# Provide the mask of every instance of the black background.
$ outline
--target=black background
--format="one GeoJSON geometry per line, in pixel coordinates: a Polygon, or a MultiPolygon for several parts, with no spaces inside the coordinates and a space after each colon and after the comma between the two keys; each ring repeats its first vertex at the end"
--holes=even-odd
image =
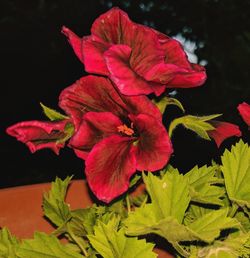
{"type": "MultiPolygon", "coordinates": [[[[65,148],[58,157],[49,150],[43,150],[31,155],[25,145],[6,135],[5,131],[8,126],[20,121],[45,119],[39,105],[39,101],[56,110],[59,92],[84,75],[83,65],[79,62],[65,38],[60,32],[62,25],[66,25],[80,36],[89,35],[92,22],[102,13],[114,6],[118,6],[128,13],[133,21],[150,25],[158,30],[171,36],[181,34],[187,39],[196,42],[197,48],[195,52],[200,60],[207,60],[207,67],[208,81],[201,87],[193,89],[177,90],[177,97],[185,106],[187,113],[195,115],[204,115],[216,113],[224,113],[222,120],[238,124],[242,130],[244,140],[249,141],[249,132],[239,116],[236,108],[238,104],[244,101],[250,102],[250,1],[226,0],[197,0],[187,1],[183,0],[153,1],[142,0],[118,1],[93,0],[89,1],[77,0],[34,0],[30,1],[6,0],[0,0],[0,37],[1,77],[0,75],[1,95],[0,107],[1,113],[0,143],[1,167],[0,187],[19,185],[50,181],[54,179],[56,175],[62,177],[73,174],[78,178],[84,178],[84,162],[77,158],[71,149],[65,148]]],[[[215,143],[200,139],[194,134],[180,127],[174,132],[173,143],[175,151],[171,163],[185,172],[196,164],[202,165],[211,161],[220,155],[226,147],[238,140],[234,137],[226,140],[218,150],[215,143]]],[[[172,119],[181,115],[177,108],[169,107],[165,116],[166,125],[172,119]]]]}

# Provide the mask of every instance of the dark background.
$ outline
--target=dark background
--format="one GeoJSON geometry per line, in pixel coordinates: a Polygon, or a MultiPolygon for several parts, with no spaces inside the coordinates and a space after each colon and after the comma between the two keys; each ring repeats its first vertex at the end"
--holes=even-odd
{"type": "MultiPolygon", "coordinates": [[[[208,79],[204,86],[193,89],[178,90],[176,96],[185,106],[187,113],[195,115],[204,115],[216,113],[224,113],[222,120],[238,124],[242,130],[244,140],[249,141],[249,132],[239,116],[236,108],[239,103],[250,100],[250,1],[228,0],[196,0],[188,1],[184,0],[154,1],[143,0],[119,1],[93,0],[89,1],[79,0],[34,0],[30,1],[6,0],[0,0],[0,37],[1,77],[0,75],[1,95],[0,107],[1,113],[0,144],[1,168],[0,187],[19,185],[50,181],[54,179],[56,175],[62,177],[72,174],[77,178],[84,177],[83,161],[75,157],[72,149],[64,148],[58,157],[49,150],[43,150],[31,155],[25,145],[6,135],[5,131],[8,126],[20,121],[45,119],[39,106],[39,102],[56,109],[60,91],[71,84],[84,74],[83,65],[79,62],[65,38],[60,32],[61,26],[65,25],[81,36],[89,34],[91,25],[95,18],[113,6],[118,6],[128,13],[132,20],[141,23],[152,26],[158,30],[171,36],[181,35],[186,39],[196,43],[197,48],[194,53],[198,56],[198,62],[206,59],[208,79]]],[[[218,150],[215,143],[199,139],[195,134],[180,127],[175,132],[173,138],[175,153],[170,162],[185,172],[197,163],[201,165],[208,163],[222,153],[224,149],[238,140],[234,137],[226,140],[218,150]]],[[[176,107],[167,108],[166,123],[168,124],[170,120],[182,114],[176,107]]]]}

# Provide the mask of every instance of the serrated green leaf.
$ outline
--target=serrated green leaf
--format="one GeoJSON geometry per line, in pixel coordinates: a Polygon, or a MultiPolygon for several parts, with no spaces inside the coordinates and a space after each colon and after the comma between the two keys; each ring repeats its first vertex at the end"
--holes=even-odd
{"type": "Polygon", "coordinates": [[[250,235],[248,234],[239,234],[239,235],[235,237],[231,237],[229,236],[226,240],[222,241],[215,241],[212,245],[202,248],[199,249],[197,257],[206,258],[228,258],[249,257],[250,253],[250,249],[247,248],[246,245],[250,235]]]}
{"type": "Polygon", "coordinates": [[[167,217],[163,219],[157,220],[155,215],[154,208],[152,204],[148,204],[144,206],[136,209],[135,211],[130,213],[128,218],[125,220],[126,230],[126,234],[133,236],[143,235],[153,233],[157,234],[163,237],[172,243],[173,242],[180,241],[195,240],[200,239],[194,235],[188,228],[178,222],[175,218],[171,217],[167,217]]]}
{"type": "Polygon", "coordinates": [[[45,115],[52,121],[57,121],[61,120],[68,119],[68,117],[60,113],[59,112],[52,109],[48,107],[41,103],[40,104],[41,106],[45,115]]]}
{"type": "Polygon", "coordinates": [[[162,114],[163,114],[165,110],[168,105],[174,105],[180,108],[184,114],[185,110],[183,106],[180,101],[175,98],[167,97],[166,96],[164,97],[159,100],[154,99],[153,102],[159,109],[162,114]]]}
{"type": "Polygon", "coordinates": [[[188,178],[190,186],[190,194],[192,201],[193,201],[206,204],[223,205],[223,201],[221,200],[225,192],[223,187],[220,187],[212,184],[216,184],[221,183],[221,179],[218,179],[215,175],[216,171],[216,167],[212,166],[209,167],[205,166],[198,168],[198,166],[195,166],[194,168],[184,175],[188,178]]]}
{"type": "Polygon", "coordinates": [[[51,220],[54,224],[60,227],[61,226],[65,224],[71,217],[71,215],[69,207],[64,201],[69,183],[72,177],[68,177],[64,180],[60,180],[62,179],[56,178],[56,180],[52,184],[51,190],[47,193],[44,194],[43,201],[43,208],[45,216],[51,220]]]}
{"type": "Polygon", "coordinates": [[[148,243],[144,240],[139,240],[136,238],[131,238],[126,236],[123,227],[122,229],[118,229],[119,222],[119,218],[114,217],[106,224],[100,221],[94,228],[94,234],[88,236],[91,244],[96,250],[103,258],[154,258],[158,256],[152,252],[154,245],[150,243],[148,243]]]}
{"type": "Polygon", "coordinates": [[[225,184],[228,196],[230,200],[237,203],[238,205],[242,206],[246,205],[250,209],[250,189],[249,185],[250,179],[250,147],[241,140],[237,144],[232,147],[230,153],[227,149],[224,153],[222,157],[222,164],[221,168],[225,179],[225,184]]]}
{"type": "Polygon", "coordinates": [[[240,225],[238,221],[229,217],[227,217],[228,211],[228,209],[222,209],[218,210],[215,210],[208,213],[199,218],[195,221],[187,226],[190,229],[198,235],[200,239],[204,241],[205,242],[210,243],[216,239],[220,234],[221,230],[231,228],[238,228],[240,225]]]}
{"type": "Polygon", "coordinates": [[[210,208],[201,207],[199,203],[193,203],[191,204],[190,204],[187,211],[185,215],[184,221],[184,225],[188,225],[187,226],[192,223],[196,220],[208,213],[212,211],[210,208]]]}
{"type": "Polygon", "coordinates": [[[250,232],[250,220],[248,216],[242,211],[238,211],[235,215],[234,218],[238,220],[241,224],[245,230],[246,232],[250,232]]]}
{"type": "Polygon", "coordinates": [[[69,222],[68,224],[69,224],[74,232],[75,235],[80,236],[85,236],[88,234],[92,234],[93,232],[93,228],[96,223],[97,216],[96,211],[96,206],[92,206],[94,207],[84,209],[80,209],[72,211],[71,212],[72,218],[69,222]]]}
{"type": "Polygon", "coordinates": [[[17,258],[16,254],[16,250],[18,247],[19,243],[17,239],[13,236],[12,236],[7,228],[4,228],[0,230],[0,257],[5,258],[17,258]]]}
{"type": "Polygon", "coordinates": [[[208,121],[217,117],[221,115],[219,114],[214,114],[216,115],[202,116],[196,116],[188,115],[174,119],[171,123],[169,127],[169,131],[168,131],[171,138],[174,129],[179,125],[181,124],[186,128],[193,131],[197,134],[202,138],[207,140],[211,140],[207,132],[215,129],[211,124],[206,121],[208,121]]]}
{"type": "Polygon", "coordinates": [[[62,244],[60,242],[55,236],[51,235],[51,236],[47,235],[44,233],[40,233],[36,232],[34,236],[34,239],[26,240],[24,240],[20,246],[20,247],[17,252],[18,257],[21,258],[75,258],[79,258],[86,257],[76,252],[74,252],[72,248],[62,244]]]}
{"type": "Polygon", "coordinates": [[[188,180],[184,176],[179,174],[177,170],[175,170],[170,173],[166,173],[161,179],[151,173],[148,174],[148,176],[143,175],[143,179],[145,183],[148,192],[151,198],[152,204],[154,207],[156,219],[162,219],[171,216],[177,219],[178,222],[181,223],[183,219],[185,211],[188,206],[190,201],[188,180]]]}

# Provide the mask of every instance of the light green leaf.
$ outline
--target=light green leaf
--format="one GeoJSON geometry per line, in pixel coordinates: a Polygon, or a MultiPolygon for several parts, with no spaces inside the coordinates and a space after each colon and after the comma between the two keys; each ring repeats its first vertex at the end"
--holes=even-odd
{"type": "Polygon", "coordinates": [[[16,254],[16,250],[18,247],[19,243],[17,239],[13,236],[12,236],[7,228],[4,228],[0,230],[0,257],[5,258],[17,258],[16,254]]]}
{"type": "Polygon", "coordinates": [[[69,183],[72,177],[67,177],[63,182],[60,178],[56,178],[55,182],[52,183],[52,186],[50,192],[44,194],[43,203],[43,208],[45,216],[51,220],[54,224],[60,227],[61,226],[65,224],[71,217],[69,207],[64,201],[69,183]]]}
{"type": "Polygon", "coordinates": [[[210,243],[216,239],[220,234],[221,230],[231,228],[238,228],[240,225],[238,221],[229,217],[227,217],[228,211],[228,209],[222,209],[218,210],[215,210],[208,213],[199,218],[195,221],[187,226],[190,229],[198,235],[200,239],[204,241],[205,242],[210,243]]]}
{"type": "Polygon", "coordinates": [[[88,234],[92,234],[93,232],[93,228],[96,222],[97,217],[96,210],[96,206],[92,206],[94,207],[83,209],[81,209],[75,210],[71,212],[72,218],[68,223],[72,229],[75,235],[80,236],[86,236],[88,234]]]}
{"type": "Polygon", "coordinates": [[[187,226],[192,223],[196,220],[200,218],[206,214],[212,211],[211,209],[200,206],[199,203],[194,203],[190,204],[187,211],[185,215],[184,221],[184,225],[188,225],[187,226]]]}
{"type": "Polygon", "coordinates": [[[249,185],[250,179],[250,147],[241,140],[235,145],[231,149],[230,153],[227,149],[224,153],[222,157],[222,164],[221,168],[225,179],[225,184],[228,196],[230,200],[236,203],[241,206],[246,206],[250,209],[250,189],[249,185]]]}
{"type": "Polygon", "coordinates": [[[124,229],[118,229],[119,222],[119,218],[114,217],[106,224],[100,221],[94,228],[94,234],[88,236],[91,244],[96,250],[103,258],[154,258],[158,256],[152,252],[154,245],[150,243],[148,243],[144,240],[139,240],[136,238],[127,237],[125,234],[124,229]]]}
{"type": "Polygon", "coordinates": [[[75,130],[75,129],[72,123],[67,123],[65,126],[64,130],[65,136],[57,140],[57,144],[59,143],[63,143],[67,141],[69,139],[70,139],[73,134],[75,130]]]}
{"type": "Polygon", "coordinates": [[[141,179],[141,174],[139,175],[140,174],[136,174],[135,177],[134,175],[130,182],[129,187],[130,188],[134,186],[134,184],[135,186],[137,182],[141,179]]]}
{"type": "Polygon", "coordinates": [[[190,186],[190,193],[192,201],[207,204],[223,205],[223,201],[221,199],[223,196],[225,192],[223,187],[220,187],[212,184],[216,184],[221,183],[221,179],[217,178],[216,175],[216,167],[212,166],[209,167],[205,166],[198,168],[198,166],[195,166],[194,168],[184,175],[188,178],[190,186]]]}
{"type": "Polygon", "coordinates": [[[215,129],[211,124],[206,121],[208,121],[213,119],[221,115],[222,114],[214,114],[216,115],[202,116],[196,116],[188,115],[174,119],[171,123],[169,127],[169,132],[168,130],[170,137],[171,137],[174,130],[178,125],[182,124],[184,127],[193,131],[197,134],[202,138],[208,140],[210,140],[210,138],[207,132],[208,131],[215,129]]]}
{"type": "Polygon", "coordinates": [[[137,208],[135,211],[130,213],[129,216],[125,221],[126,229],[126,234],[133,236],[143,235],[153,233],[157,234],[163,237],[172,243],[179,241],[187,241],[196,240],[200,238],[197,236],[185,226],[180,224],[175,218],[171,217],[167,217],[158,221],[154,213],[154,208],[152,204],[148,204],[143,207],[137,208]]]}
{"type": "Polygon", "coordinates": [[[75,258],[79,258],[86,257],[76,252],[74,252],[72,248],[62,244],[60,242],[55,236],[51,235],[51,236],[47,235],[44,233],[40,233],[36,232],[34,236],[34,239],[28,240],[24,240],[20,246],[20,247],[17,252],[18,257],[23,258],[75,258]]]}
{"type": "Polygon", "coordinates": [[[241,224],[245,230],[246,232],[250,232],[250,220],[248,216],[242,211],[238,211],[235,215],[234,218],[238,220],[241,224]]]}
{"type": "Polygon", "coordinates": [[[178,107],[182,110],[183,114],[185,112],[184,108],[180,101],[174,98],[168,97],[164,96],[166,97],[161,98],[160,100],[154,99],[153,98],[153,103],[157,106],[162,114],[163,114],[165,110],[168,105],[174,105],[178,107]]]}
{"type": "Polygon", "coordinates": [[[188,206],[190,201],[188,180],[176,170],[172,170],[174,171],[165,174],[161,179],[151,173],[148,174],[148,176],[143,175],[143,179],[145,183],[148,192],[151,198],[152,204],[155,210],[155,214],[158,219],[162,219],[171,216],[176,219],[180,223],[182,222],[185,212],[188,206]]]}
{"type": "Polygon", "coordinates": [[[56,121],[61,120],[68,119],[68,117],[64,115],[63,115],[57,111],[54,110],[46,106],[41,103],[40,104],[41,106],[45,115],[52,121],[56,121]]]}
{"type": "Polygon", "coordinates": [[[199,249],[197,258],[198,257],[211,258],[228,258],[249,257],[250,253],[250,249],[246,246],[247,242],[250,238],[249,232],[248,234],[239,234],[239,235],[235,237],[231,237],[229,236],[226,240],[222,241],[215,241],[212,245],[202,248],[199,249]],[[242,255],[247,255],[245,256],[242,255]]]}

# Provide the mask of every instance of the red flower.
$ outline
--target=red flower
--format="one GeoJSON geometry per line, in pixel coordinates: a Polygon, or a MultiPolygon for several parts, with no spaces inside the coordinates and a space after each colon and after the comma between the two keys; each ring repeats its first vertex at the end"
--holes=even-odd
{"type": "Polygon", "coordinates": [[[67,113],[71,114],[78,128],[70,141],[70,145],[75,151],[77,155],[86,161],[85,173],[90,187],[99,199],[108,202],[128,190],[130,177],[138,170],[147,170],[154,171],[162,168],[168,161],[172,152],[172,146],[166,130],[162,124],[160,111],[144,96],[134,96],[130,97],[121,95],[108,79],[100,77],[90,76],[82,78],[75,84],[64,90],[60,98],[60,105],[65,109],[67,113]]]}
{"type": "Polygon", "coordinates": [[[219,148],[221,144],[225,139],[234,136],[240,137],[242,135],[240,130],[238,126],[231,123],[226,122],[212,121],[214,122],[210,122],[215,128],[214,130],[210,131],[208,131],[209,136],[213,138],[216,143],[219,148]]]}
{"type": "Polygon", "coordinates": [[[164,91],[166,87],[180,87],[185,88],[198,86],[204,83],[206,76],[204,68],[198,65],[189,63],[186,55],[180,44],[175,40],[150,28],[135,23],[130,20],[126,13],[117,8],[113,8],[95,20],[91,29],[91,35],[86,37],[80,38],[67,28],[63,27],[62,31],[67,37],[75,52],[78,57],[84,64],[87,72],[109,76],[109,77],[117,86],[122,93],[126,95],[132,95],[149,94],[153,92],[158,96],[164,91]]]}
{"type": "Polygon", "coordinates": [[[20,141],[26,144],[29,148],[32,153],[36,151],[41,149],[48,148],[52,149],[56,154],[60,154],[59,153],[60,148],[64,147],[64,143],[67,137],[66,127],[70,120],[62,120],[64,121],[51,122],[33,121],[29,121],[21,122],[7,128],[6,132],[10,135],[17,138],[20,141]]]}
{"type": "Polygon", "coordinates": [[[238,105],[238,110],[241,116],[248,126],[250,130],[250,105],[245,102],[242,103],[238,105]]]}

